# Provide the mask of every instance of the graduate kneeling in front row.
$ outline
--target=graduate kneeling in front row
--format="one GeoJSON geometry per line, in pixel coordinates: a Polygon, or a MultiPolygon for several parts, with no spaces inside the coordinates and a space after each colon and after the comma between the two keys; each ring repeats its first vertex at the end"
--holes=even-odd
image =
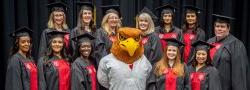
{"type": "Polygon", "coordinates": [[[42,57],[38,60],[39,79],[39,90],[70,90],[70,65],[69,61],[68,56],[66,53],[66,50],[64,40],[64,35],[70,33],[63,31],[57,31],[53,30],[53,31],[48,32],[48,36],[49,40],[48,48],[46,52],[46,55],[42,57]]]}
{"type": "Polygon", "coordinates": [[[111,54],[110,54],[106,56],[101,59],[99,64],[98,71],[97,75],[99,83],[110,90],[145,90],[146,88],[146,81],[150,72],[152,67],[150,63],[144,55],[144,50],[143,46],[141,42],[141,36],[142,34],[140,30],[133,28],[129,28],[124,27],[126,28],[121,28],[119,29],[114,42],[111,49],[111,54]]]}
{"type": "Polygon", "coordinates": [[[8,65],[6,75],[5,90],[38,90],[38,79],[37,68],[34,61],[32,60],[31,51],[32,41],[31,43],[32,37],[31,38],[32,31],[28,28],[26,27],[22,27],[15,31],[16,32],[11,33],[11,37],[15,40],[13,44],[14,44],[14,47],[12,49],[11,57],[8,62],[8,65]]]}
{"type": "Polygon", "coordinates": [[[148,80],[147,81],[147,90],[183,90],[184,88],[184,78],[186,70],[186,68],[185,64],[181,63],[180,47],[184,45],[184,44],[176,39],[172,38],[168,39],[166,39],[168,45],[164,48],[164,51],[162,59],[155,64],[153,69],[148,80]]]}
{"type": "Polygon", "coordinates": [[[210,57],[209,50],[213,46],[203,41],[197,41],[191,46],[195,47],[195,55],[192,60],[192,65],[188,66],[188,72],[187,70],[188,75],[186,76],[186,80],[188,80],[188,84],[186,84],[187,90],[222,90],[221,87],[219,73],[216,68],[212,66],[210,57]]]}
{"type": "Polygon", "coordinates": [[[94,59],[93,58],[95,57],[91,57],[92,51],[93,41],[91,40],[95,39],[95,37],[88,33],[85,33],[83,34],[73,38],[74,41],[76,41],[76,49],[74,57],[75,61],[72,64],[72,68],[71,66],[72,71],[71,80],[71,90],[99,90],[98,87],[98,85],[96,77],[96,71],[95,67],[96,63],[94,59]]]}

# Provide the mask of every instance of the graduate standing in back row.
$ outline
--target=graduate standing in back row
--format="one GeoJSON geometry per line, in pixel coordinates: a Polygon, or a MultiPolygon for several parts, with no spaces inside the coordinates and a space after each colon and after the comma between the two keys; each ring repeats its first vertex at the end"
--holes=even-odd
{"type": "Polygon", "coordinates": [[[38,72],[37,67],[31,55],[32,37],[32,31],[27,27],[23,27],[19,28],[14,32],[10,34],[14,41],[13,45],[10,59],[8,61],[8,65],[6,75],[5,90],[38,90],[38,72]]]}
{"type": "Polygon", "coordinates": [[[115,4],[102,6],[101,7],[104,15],[102,20],[101,27],[97,30],[96,35],[95,46],[96,50],[95,51],[94,50],[96,58],[98,64],[100,60],[100,59],[109,54],[110,54],[110,50],[113,42],[114,42],[115,38],[115,36],[118,30],[121,26],[122,25],[121,20],[120,7],[118,3],[115,4]]]}
{"type": "Polygon", "coordinates": [[[150,61],[151,65],[153,65],[158,61],[161,59],[162,53],[162,49],[160,41],[160,39],[156,33],[155,34],[155,30],[154,21],[152,21],[157,19],[157,17],[146,7],[145,7],[141,10],[142,11],[138,13],[136,17],[136,28],[140,29],[142,32],[142,43],[144,47],[144,53],[148,60],[150,61]]]}
{"type": "Polygon", "coordinates": [[[218,69],[220,77],[222,88],[222,90],[249,90],[250,88],[246,88],[249,87],[250,85],[249,80],[250,82],[249,73],[249,68],[250,70],[246,49],[243,43],[238,39],[231,34],[230,33],[231,27],[230,22],[233,18],[226,16],[215,14],[213,14],[214,20],[214,29],[215,37],[210,38],[208,41],[211,44],[215,46],[214,48],[210,49],[210,54],[212,62],[213,65],[218,69]]]}
{"type": "Polygon", "coordinates": [[[164,39],[172,38],[179,39],[177,40],[182,41],[183,37],[182,30],[174,25],[175,11],[176,13],[177,8],[174,6],[170,4],[166,4],[161,6],[155,9],[158,10],[162,13],[160,15],[161,19],[160,22],[160,26],[156,27],[155,33],[156,32],[159,36],[159,37],[161,40],[162,49],[164,49],[165,48],[167,44],[165,40],[164,39]]]}
{"type": "MultiPolygon", "coordinates": [[[[66,21],[66,17],[67,5],[61,1],[55,1],[57,2],[52,2],[47,5],[47,6],[50,10],[50,14],[48,23],[47,24],[47,29],[44,30],[41,35],[39,48],[38,57],[39,58],[40,58],[46,55],[46,51],[49,46],[47,46],[49,42],[48,36],[48,32],[53,31],[69,31],[68,28],[66,21]]],[[[64,42],[67,50],[66,52],[67,54],[71,54],[71,51],[69,49],[69,34],[66,34],[64,37],[64,42]]]]}
{"type": "Polygon", "coordinates": [[[183,41],[185,44],[184,50],[183,53],[183,57],[182,55],[184,62],[188,65],[192,64],[191,63],[191,59],[194,54],[193,50],[195,50],[192,47],[192,43],[196,42],[197,41],[201,40],[205,41],[205,34],[204,30],[200,27],[199,22],[199,14],[201,11],[202,10],[194,6],[190,5],[186,5],[185,8],[185,17],[184,15],[185,19],[184,24],[182,28],[183,32],[183,41]]]}
{"type": "MultiPolygon", "coordinates": [[[[71,30],[70,34],[70,38],[73,38],[82,34],[87,33],[91,34],[91,35],[95,36],[96,28],[94,20],[94,8],[92,0],[81,0],[83,1],[79,1],[78,0],[77,5],[79,5],[80,9],[78,16],[77,22],[77,26],[72,30],[71,30]]],[[[70,42],[71,46],[70,46],[72,50],[71,50],[74,54],[76,46],[76,42],[75,42],[71,40],[70,42]]]]}

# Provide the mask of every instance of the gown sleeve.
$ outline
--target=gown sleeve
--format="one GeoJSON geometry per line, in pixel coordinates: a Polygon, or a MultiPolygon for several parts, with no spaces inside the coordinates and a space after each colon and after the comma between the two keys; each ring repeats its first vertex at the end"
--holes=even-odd
{"type": "Polygon", "coordinates": [[[156,90],[156,76],[153,71],[154,71],[154,68],[153,68],[150,73],[149,76],[148,80],[147,78],[146,86],[146,90],[156,90]]]}
{"type": "Polygon", "coordinates": [[[47,41],[48,43],[47,38],[46,31],[47,29],[43,31],[41,35],[39,47],[38,58],[43,57],[45,55],[47,48],[47,41]]]}
{"type": "Polygon", "coordinates": [[[200,28],[198,28],[199,32],[198,30],[198,36],[196,41],[200,40],[205,41],[206,37],[204,30],[200,28]]]}
{"type": "Polygon", "coordinates": [[[219,73],[215,67],[212,67],[210,70],[208,77],[209,78],[208,82],[209,86],[208,84],[209,87],[209,90],[222,90],[220,80],[219,73]]]}
{"type": "Polygon", "coordinates": [[[103,39],[104,37],[102,33],[102,29],[100,29],[96,32],[96,37],[94,46],[95,45],[94,47],[96,48],[94,51],[95,56],[96,58],[95,59],[98,66],[99,64],[99,63],[102,57],[105,57],[103,56],[109,54],[105,51],[107,51],[105,48],[105,43],[103,39]]]}
{"type": "Polygon", "coordinates": [[[191,83],[189,79],[191,71],[192,66],[190,65],[191,66],[186,66],[185,64],[184,69],[185,70],[184,73],[185,73],[184,80],[184,90],[191,90],[191,83]]]}
{"type": "Polygon", "coordinates": [[[88,89],[84,86],[86,85],[84,81],[85,79],[83,75],[79,69],[76,65],[76,64],[73,63],[72,67],[71,71],[72,69],[71,74],[71,90],[86,90],[88,89]]]}
{"type": "Polygon", "coordinates": [[[46,83],[44,75],[44,66],[43,68],[44,62],[44,58],[43,57],[39,59],[37,65],[38,69],[38,73],[39,85],[39,90],[46,90],[46,83]]]}
{"type": "Polygon", "coordinates": [[[21,65],[19,61],[15,60],[15,58],[11,58],[13,59],[9,59],[10,61],[7,68],[6,77],[5,90],[21,90],[23,89],[21,73],[22,72],[21,69],[21,65]]]}
{"type": "Polygon", "coordinates": [[[99,83],[106,88],[109,88],[108,71],[108,69],[106,63],[105,63],[103,58],[100,62],[97,73],[97,78],[99,83]]]}
{"type": "Polygon", "coordinates": [[[70,31],[70,49],[72,50],[74,56],[75,54],[75,50],[76,46],[74,41],[72,40],[71,39],[75,37],[76,35],[76,29],[74,29],[70,31]]]}
{"type": "Polygon", "coordinates": [[[176,30],[178,35],[177,40],[178,38],[178,40],[183,42],[183,34],[182,29],[175,27],[176,30]]]}
{"type": "Polygon", "coordinates": [[[238,90],[247,90],[247,78],[250,76],[246,76],[247,74],[247,69],[249,69],[248,62],[247,54],[246,53],[246,49],[244,45],[241,41],[237,40],[236,40],[232,46],[231,44],[231,50],[232,48],[231,55],[231,61],[232,65],[231,63],[232,71],[231,70],[232,74],[232,87],[238,90]]]}
{"type": "Polygon", "coordinates": [[[151,49],[150,56],[148,60],[150,60],[152,65],[153,65],[158,61],[161,59],[162,55],[162,51],[161,47],[162,47],[160,42],[160,38],[155,34],[155,36],[151,37],[154,39],[151,39],[152,46],[151,49]]]}

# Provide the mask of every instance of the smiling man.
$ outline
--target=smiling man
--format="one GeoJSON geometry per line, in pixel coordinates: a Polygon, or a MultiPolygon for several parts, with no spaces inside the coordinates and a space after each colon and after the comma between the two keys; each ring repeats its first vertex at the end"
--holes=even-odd
{"type": "Polygon", "coordinates": [[[233,18],[221,15],[213,14],[214,19],[215,17],[214,25],[214,29],[215,37],[210,38],[208,41],[209,43],[214,45],[215,47],[210,49],[210,56],[212,60],[212,64],[217,68],[220,73],[220,77],[222,88],[224,90],[247,90],[247,85],[250,85],[246,82],[249,82],[249,78],[246,76],[249,76],[249,68],[247,55],[245,47],[243,43],[238,39],[232,35],[230,33],[230,22],[233,18]]]}

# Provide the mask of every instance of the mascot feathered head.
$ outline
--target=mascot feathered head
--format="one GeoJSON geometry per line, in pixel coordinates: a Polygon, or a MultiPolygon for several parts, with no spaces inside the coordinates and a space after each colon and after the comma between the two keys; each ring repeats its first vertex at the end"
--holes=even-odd
{"type": "Polygon", "coordinates": [[[128,64],[132,64],[132,63],[140,58],[141,58],[144,53],[144,48],[142,44],[141,43],[142,33],[139,29],[126,27],[122,27],[124,28],[119,28],[118,33],[116,35],[116,39],[113,43],[112,45],[111,52],[116,58],[128,64]]]}

